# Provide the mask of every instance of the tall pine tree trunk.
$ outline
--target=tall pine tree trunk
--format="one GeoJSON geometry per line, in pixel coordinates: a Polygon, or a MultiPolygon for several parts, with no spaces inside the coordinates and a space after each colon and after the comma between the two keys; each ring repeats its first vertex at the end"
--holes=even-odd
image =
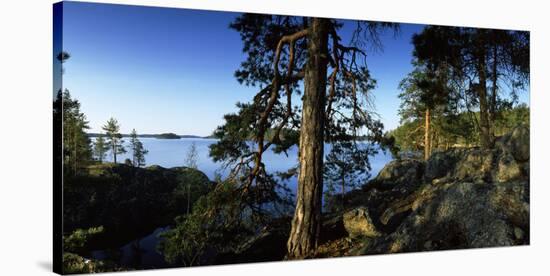
{"type": "Polygon", "coordinates": [[[114,162],[115,164],[117,163],[117,159],[116,156],[117,158],[116,147],[116,140],[113,140],[112,150],[114,162]]]}
{"type": "Polygon", "coordinates": [[[491,134],[490,129],[489,116],[487,100],[486,85],[480,84],[480,87],[478,89],[478,93],[480,105],[480,136],[481,147],[486,149],[491,148],[492,144],[491,134]]]}
{"type": "Polygon", "coordinates": [[[492,73],[492,90],[490,108],[490,121],[493,122],[496,120],[497,104],[497,92],[498,84],[497,86],[498,80],[498,49],[496,45],[493,45],[492,54],[493,54],[492,73]]]}
{"type": "Polygon", "coordinates": [[[300,172],[298,178],[298,187],[296,207],[289,238],[287,245],[288,250],[287,259],[297,259],[306,257],[317,245],[321,223],[323,180],[324,119],[326,84],[327,78],[328,28],[330,23],[327,19],[313,18],[310,25],[310,31],[308,35],[308,57],[304,81],[304,90],[302,110],[302,118],[299,145],[299,156],[300,172]]]}
{"type": "Polygon", "coordinates": [[[480,116],[480,137],[481,147],[486,149],[492,147],[492,138],[490,117],[489,110],[489,106],[487,94],[487,72],[486,57],[485,38],[485,33],[480,30],[481,34],[480,34],[477,57],[477,69],[479,84],[477,90],[479,100],[480,116]]]}
{"type": "Polygon", "coordinates": [[[431,147],[430,130],[430,109],[426,107],[425,114],[425,120],[424,147],[424,159],[427,160],[429,159],[431,151],[431,147]]]}
{"type": "Polygon", "coordinates": [[[342,207],[342,211],[345,207],[345,187],[346,183],[345,182],[345,178],[346,174],[344,169],[342,169],[341,180],[342,181],[341,186],[341,193],[342,207]]]}

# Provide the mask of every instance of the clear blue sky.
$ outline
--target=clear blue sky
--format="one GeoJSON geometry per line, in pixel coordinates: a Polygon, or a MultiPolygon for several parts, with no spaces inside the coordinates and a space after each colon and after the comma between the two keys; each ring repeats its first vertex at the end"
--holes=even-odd
{"type": "MultiPolygon", "coordinates": [[[[173,132],[181,134],[209,135],[218,125],[222,124],[224,114],[236,111],[235,102],[251,100],[257,89],[240,85],[232,75],[245,58],[242,52],[242,43],[237,32],[228,28],[229,23],[239,14],[235,13],[86,3],[65,2],[63,22],[63,49],[71,54],[71,58],[64,65],[63,86],[70,90],[71,94],[81,102],[82,108],[90,123],[91,132],[99,132],[102,126],[111,116],[117,118],[121,125],[121,132],[128,133],[133,127],[140,133],[152,133],[173,132]]],[[[398,126],[398,83],[411,69],[411,36],[422,29],[423,25],[402,24],[400,34],[396,38],[391,31],[382,37],[384,52],[369,52],[367,62],[372,76],[377,80],[378,86],[373,92],[376,110],[387,130],[398,126]]],[[[344,40],[349,40],[349,27],[343,30],[344,40]]]]}

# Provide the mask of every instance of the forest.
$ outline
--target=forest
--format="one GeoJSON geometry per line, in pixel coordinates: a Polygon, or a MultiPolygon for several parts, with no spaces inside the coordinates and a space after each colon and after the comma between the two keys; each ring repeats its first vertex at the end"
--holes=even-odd
{"type": "MultiPolygon", "coordinates": [[[[368,49],[384,49],[382,34],[400,35],[401,24],[364,21],[347,21],[353,26],[350,41],[342,39],[344,22],[336,19],[250,14],[240,14],[228,27],[240,35],[244,59],[233,75],[241,85],[258,89],[253,97],[235,105],[238,111],[224,115],[222,124],[213,131],[215,142],[209,146],[209,157],[229,172],[211,179],[198,169],[196,148],[182,154],[183,166],[170,168],[145,164],[149,151],[134,128],[130,134],[121,134],[119,123],[114,117],[105,122],[100,133],[89,135],[89,124],[78,100],[71,96],[68,88],[58,91],[53,104],[54,125],[62,126],[62,143],[55,144],[54,150],[63,166],[63,266],[66,273],[117,271],[160,267],[121,264],[115,259],[94,259],[90,252],[100,249],[116,248],[159,227],[168,225],[169,229],[161,234],[157,249],[169,267],[306,259],[314,258],[529,244],[529,105],[518,100],[521,93],[529,93],[530,32],[428,25],[412,36],[411,71],[398,84],[399,126],[394,129],[385,129],[371,98],[377,87],[376,78],[369,70],[368,49]],[[288,171],[271,172],[267,151],[286,156],[294,148],[299,155],[288,171]],[[380,152],[389,152],[393,159],[376,175],[371,175],[371,159],[380,152]],[[296,194],[290,194],[283,180],[297,178],[296,194]]],[[[70,51],[57,55],[57,62],[64,63],[71,59],[70,51]]],[[[180,139],[175,133],[164,133],[157,138],[180,139]]]]}

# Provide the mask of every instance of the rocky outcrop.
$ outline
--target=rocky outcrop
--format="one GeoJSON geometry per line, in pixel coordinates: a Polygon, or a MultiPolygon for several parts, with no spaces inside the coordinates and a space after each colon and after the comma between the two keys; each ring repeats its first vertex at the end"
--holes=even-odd
{"type": "Polygon", "coordinates": [[[373,183],[378,189],[385,190],[394,190],[398,189],[403,193],[408,193],[416,188],[422,181],[424,167],[424,163],[420,161],[412,159],[405,159],[403,160],[394,160],[389,163],[381,170],[373,183]]]}
{"type": "Polygon", "coordinates": [[[425,162],[407,159],[393,161],[384,168],[377,177],[361,189],[347,194],[352,210],[344,215],[345,227],[351,237],[363,237],[361,250],[351,249],[339,255],[355,255],[421,251],[518,245],[529,244],[529,127],[519,126],[509,134],[498,138],[493,149],[453,149],[448,151],[434,153],[429,160],[425,162]]]}
{"type": "MultiPolygon", "coordinates": [[[[494,149],[463,148],[434,153],[428,161],[422,161],[410,159],[394,160],[384,167],[377,177],[359,189],[351,191],[345,195],[346,210],[325,214],[320,235],[320,245],[310,257],[314,258],[407,252],[519,245],[529,244],[529,129],[521,125],[508,135],[497,138],[494,149]]],[[[288,217],[283,227],[279,226],[264,230],[238,248],[235,253],[223,256],[225,260],[220,263],[232,263],[247,260],[281,260],[286,252],[285,242],[288,237],[289,221],[288,217]]]]}
{"type": "Polygon", "coordinates": [[[369,238],[378,237],[381,235],[374,224],[368,210],[364,207],[360,207],[344,213],[343,218],[343,223],[346,230],[352,238],[359,237],[371,237],[369,238]]]}

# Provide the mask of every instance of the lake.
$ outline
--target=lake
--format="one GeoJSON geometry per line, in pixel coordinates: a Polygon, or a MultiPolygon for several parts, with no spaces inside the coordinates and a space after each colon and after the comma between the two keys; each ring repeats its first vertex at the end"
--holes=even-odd
{"type": "MultiPolygon", "coordinates": [[[[179,166],[184,166],[187,153],[194,142],[198,155],[197,165],[199,170],[203,171],[212,181],[216,174],[227,175],[227,171],[222,170],[222,164],[213,162],[209,155],[209,145],[217,142],[217,139],[190,138],[173,139],[140,138],[144,146],[149,152],[145,157],[146,161],[146,166],[153,165],[159,165],[167,168],[179,166]]],[[[170,228],[164,227],[160,227],[143,237],[130,242],[118,249],[116,253],[111,250],[99,250],[91,252],[91,257],[95,259],[103,259],[114,256],[119,260],[119,264],[127,266],[145,268],[159,268],[172,267],[165,262],[163,257],[156,249],[159,239],[158,235],[170,228]]],[[[270,172],[285,171],[297,164],[297,147],[293,147],[288,152],[288,157],[284,154],[275,154],[270,150],[264,153],[263,160],[266,165],[266,169],[270,172]]],[[[376,176],[383,166],[393,159],[391,154],[381,151],[374,156],[370,157],[371,171],[371,176],[376,176]]],[[[287,182],[288,187],[295,195],[297,186],[297,179],[294,177],[287,182]]],[[[131,158],[131,152],[117,156],[117,162],[122,162],[127,158],[131,158]]],[[[325,156],[330,152],[331,144],[325,144],[325,156]]],[[[125,145],[129,145],[129,138],[123,138],[125,145]]],[[[107,161],[112,161],[112,157],[108,154],[107,161]]]]}
{"type": "MultiPolygon", "coordinates": [[[[145,157],[146,166],[153,165],[159,165],[167,168],[181,166],[185,166],[185,159],[190,147],[194,143],[196,147],[198,155],[197,165],[199,170],[204,172],[212,181],[217,173],[223,176],[227,176],[227,171],[222,170],[222,164],[214,162],[209,156],[209,146],[217,142],[217,139],[192,138],[172,139],[140,138],[140,140],[149,152],[145,157]]],[[[286,171],[297,164],[297,147],[295,146],[288,151],[288,157],[284,154],[275,154],[270,150],[266,151],[263,156],[263,160],[266,165],[268,172],[286,171]]],[[[389,152],[381,151],[370,159],[371,169],[371,175],[376,176],[383,166],[393,159],[389,152]]],[[[288,187],[295,193],[298,180],[294,177],[288,181],[288,187]]],[[[127,153],[117,156],[117,162],[122,162],[127,158],[131,158],[131,151],[128,149],[127,153]]],[[[326,156],[330,151],[331,145],[326,143],[324,151],[326,156]]],[[[125,146],[129,146],[129,138],[123,138],[125,146]]],[[[107,161],[112,161],[112,156],[107,153],[107,161]]]]}

